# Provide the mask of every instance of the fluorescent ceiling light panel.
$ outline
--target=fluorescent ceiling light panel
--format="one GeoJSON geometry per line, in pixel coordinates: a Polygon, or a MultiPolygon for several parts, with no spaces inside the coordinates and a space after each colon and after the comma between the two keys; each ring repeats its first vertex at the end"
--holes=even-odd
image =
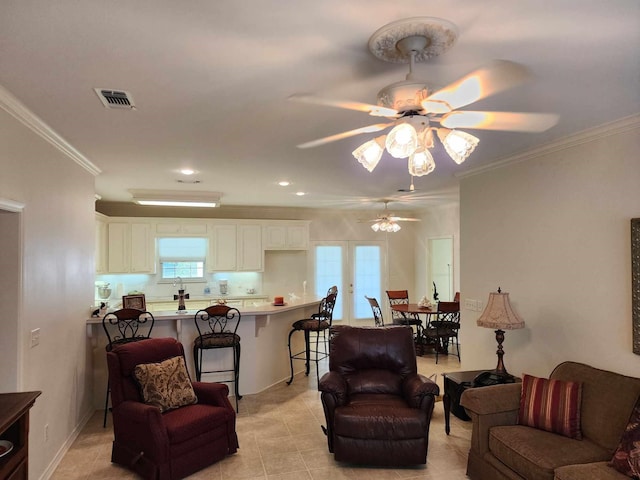
{"type": "Polygon", "coordinates": [[[132,197],[132,201],[140,205],[169,206],[196,207],[207,207],[212,208],[220,206],[220,198],[221,194],[217,192],[185,192],[157,190],[130,190],[132,197]]]}

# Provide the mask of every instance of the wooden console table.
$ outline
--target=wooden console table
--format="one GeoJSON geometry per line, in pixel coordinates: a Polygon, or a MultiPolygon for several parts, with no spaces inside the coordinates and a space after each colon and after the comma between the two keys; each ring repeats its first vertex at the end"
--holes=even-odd
{"type": "Polygon", "coordinates": [[[0,479],[13,480],[28,480],[28,442],[29,420],[29,411],[36,399],[41,394],[40,390],[31,392],[11,393],[0,394],[0,440],[5,440],[13,443],[13,449],[5,455],[0,458],[0,479]]]}

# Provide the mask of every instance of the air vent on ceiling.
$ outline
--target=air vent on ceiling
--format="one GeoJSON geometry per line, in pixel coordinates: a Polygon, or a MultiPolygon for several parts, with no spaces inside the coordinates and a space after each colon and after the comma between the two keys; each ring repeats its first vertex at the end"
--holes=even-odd
{"type": "Polygon", "coordinates": [[[94,88],[94,90],[105,107],[110,108],[131,109],[135,109],[135,105],[132,97],[129,92],[100,88],[94,88]]]}

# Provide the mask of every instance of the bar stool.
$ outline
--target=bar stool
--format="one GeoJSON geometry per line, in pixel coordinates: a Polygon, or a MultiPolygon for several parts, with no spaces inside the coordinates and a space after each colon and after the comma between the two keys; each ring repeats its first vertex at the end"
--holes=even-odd
{"type": "Polygon", "coordinates": [[[288,337],[288,345],[290,360],[291,378],[286,382],[289,386],[294,379],[293,360],[305,360],[305,375],[309,375],[311,361],[316,362],[316,368],[317,380],[319,381],[318,365],[320,360],[328,357],[328,349],[326,333],[331,326],[333,313],[338,292],[337,286],[334,286],[329,289],[327,296],[320,301],[318,313],[312,314],[310,318],[301,319],[293,323],[292,328],[288,337]],[[291,346],[291,339],[293,334],[298,331],[304,331],[305,350],[292,355],[291,346]],[[311,332],[315,333],[315,349],[311,350],[311,332]],[[319,350],[320,335],[323,337],[324,351],[319,350]]]}
{"type": "Polygon", "coordinates": [[[241,337],[236,333],[241,319],[241,315],[238,309],[222,305],[214,305],[196,312],[194,319],[198,333],[193,345],[193,356],[197,382],[201,380],[202,373],[224,373],[229,372],[233,373],[233,379],[215,381],[222,383],[234,383],[236,412],[239,412],[238,400],[242,398],[239,392],[239,379],[241,344],[241,337]],[[222,349],[224,348],[233,348],[233,369],[203,370],[203,350],[222,349]],[[235,323],[232,330],[227,328],[235,323]]]}
{"type": "MultiPolygon", "coordinates": [[[[107,352],[112,351],[117,345],[149,339],[153,328],[155,319],[150,312],[131,308],[124,308],[105,315],[102,320],[102,324],[108,340],[108,343],[105,348],[107,352]]],[[[106,428],[107,416],[110,393],[110,388],[107,380],[104,417],[103,420],[103,428],[106,428]]]]}

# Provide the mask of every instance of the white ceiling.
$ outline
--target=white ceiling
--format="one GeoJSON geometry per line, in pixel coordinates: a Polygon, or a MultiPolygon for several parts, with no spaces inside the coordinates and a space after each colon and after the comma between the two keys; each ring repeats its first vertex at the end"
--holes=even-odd
{"type": "Polygon", "coordinates": [[[640,111],[640,3],[636,0],[558,0],[554,2],[499,0],[348,0],[182,0],[91,1],[63,0],[3,0],[0,18],[0,84],[103,171],[96,179],[96,191],[105,201],[129,201],[129,189],[202,190],[223,192],[223,205],[381,208],[380,198],[397,198],[413,209],[450,199],[458,187],[455,175],[640,111]],[[379,89],[406,76],[408,65],[383,63],[368,52],[367,41],[374,31],[391,21],[418,16],[440,17],[455,23],[460,31],[458,41],[448,53],[417,66],[418,76],[441,87],[495,58],[524,63],[535,74],[535,80],[476,103],[466,109],[558,113],[559,124],[543,133],[471,131],[481,143],[461,167],[437,149],[435,173],[415,180],[417,191],[411,195],[397,191],[410,185],[405,161],[384,156],[374,173],[365,171],[350,154],[354,148],[375,135],[365,134],[311,149],[299,150],[297,144],[380,121],[363,113],[287,101],[288,96],[302,92],[374,104],[379,89]],[[138,109],[133,111],[105,109],[94,92],[94,86],[130,91],[138,109]],[[177,184],[182,166],[195,169],[198,185],[177,184]],[[293,183],[284,189],[276,184],[283,178],[293,183]],[[294,194],[297,190],[308,192],[303,198],[294,194]]]}

